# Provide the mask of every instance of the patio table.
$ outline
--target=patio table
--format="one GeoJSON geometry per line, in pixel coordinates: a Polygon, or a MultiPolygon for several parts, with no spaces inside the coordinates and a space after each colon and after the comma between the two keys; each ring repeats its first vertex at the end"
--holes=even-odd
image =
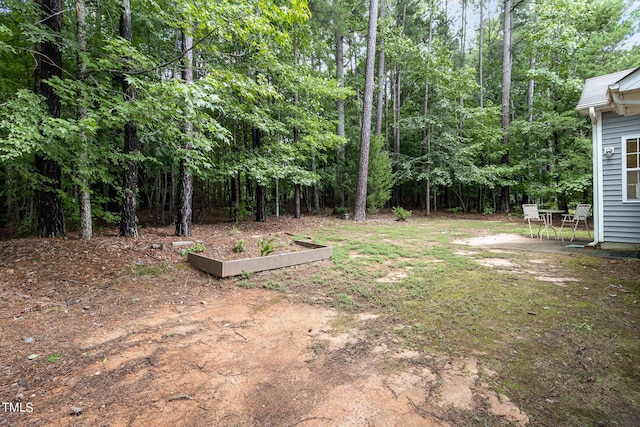
{"type": "Polygon", "coordinates": [[[557,228],[553,226],[553,214],[562,214],[566,212],[564,210],[554,209],[540,209],[537,211],[541,214],[544,214],[546,218],[546,222],[545,227],[540,230],[540,234],[545,230],[549,239],[548,231],[550,227],[554,231],[556,235],[556,240],[559,236],[557,228]]]}

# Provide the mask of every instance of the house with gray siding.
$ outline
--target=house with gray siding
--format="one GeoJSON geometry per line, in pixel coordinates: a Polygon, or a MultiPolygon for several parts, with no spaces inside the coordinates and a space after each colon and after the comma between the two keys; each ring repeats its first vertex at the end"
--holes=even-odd
{"type": "Polygon", "coordinates": [[[577,110],[590,116],[593,133],[593,218],[594,240],[590,245],[599,245],[603,248],[640,250],[640,67],[589,79],[586,79],[577,110]]]}

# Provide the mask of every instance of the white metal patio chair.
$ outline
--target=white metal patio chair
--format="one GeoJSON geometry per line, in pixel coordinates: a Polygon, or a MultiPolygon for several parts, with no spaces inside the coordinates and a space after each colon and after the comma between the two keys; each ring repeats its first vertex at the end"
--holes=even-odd
{"type": "Polygon", "coordinates": [[[564,214],[563,217],[561,226],[560,231],[562,237],[562,230],[565,225],[571,226],[572,232],[570,242],[575,238],[575,234],[580,221],[583,221],[588,234],[590,240],[591,236],[590,230],[588,224],[588,219],[591,207],[591,204],[578,204],[574,214],[564,214]]]}
{"type": "Polygon", "coordinates": [[[522,229],[524,229],[524,222],[528,223],[531,238],[533,238],[533,233],[531,225],[532,222],[539,224],[538,233],[537,233],[539,238],[542,238],[541,231],[543,226],[547,231],[547,238],[549,238],[549,234],[546,221],[546,216],[539,213],[537,204],[523,204],[522,207],[524,216],[522,229]]]}

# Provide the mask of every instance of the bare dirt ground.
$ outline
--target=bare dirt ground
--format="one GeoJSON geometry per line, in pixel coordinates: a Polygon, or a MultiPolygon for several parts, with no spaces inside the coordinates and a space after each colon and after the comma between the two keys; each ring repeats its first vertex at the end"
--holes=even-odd
{"type": "MultiPolygon", "coordinates": [[[[269,290],[237,287],[238,279],[217,280],[188,266],[181,252],[185,247],[171,244],[186,239],[173,236],[173,227],[141,227],[139,239],[118,239],[116,229],[107,229],[87,243],[74,238],[48,240],[31,238],[0,241],[0,400],[0,426],[461,426],[460,412],[481,410],[501,421],[498,425],[526,425],[529,418],[506,397],[490,390],[484,380],[494,375],[472,358],[458,359],[406,350],[398,340],[386,337],[375,313],[351,314],[338,311],[318,299],[313,305],[299,302],[295,296],[269,290]]],[[[296,235],[305,235],[328,219],[307,217],[301,220],[270,218],[267,223],[224,223],[196,226],[192,240],[230,255],[236,240],[245,239],[249,253],[257,236],[274,237],[279,244],[296,235]]],[[[327,268],[331,260],[295,268],[300,280],[305,280],[305,270],[327,268]]]]}

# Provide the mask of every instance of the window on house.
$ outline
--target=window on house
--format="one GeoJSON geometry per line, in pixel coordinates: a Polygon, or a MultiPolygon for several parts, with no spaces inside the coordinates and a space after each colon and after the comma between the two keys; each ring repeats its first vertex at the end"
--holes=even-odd
{"type": "Polygon", "coordinates": [[[640,138],[636,137],[637,138],[626,138],[625,151],[626,164],[623,172],[626,179],[626,201],[640,201],[640,138]]]}

